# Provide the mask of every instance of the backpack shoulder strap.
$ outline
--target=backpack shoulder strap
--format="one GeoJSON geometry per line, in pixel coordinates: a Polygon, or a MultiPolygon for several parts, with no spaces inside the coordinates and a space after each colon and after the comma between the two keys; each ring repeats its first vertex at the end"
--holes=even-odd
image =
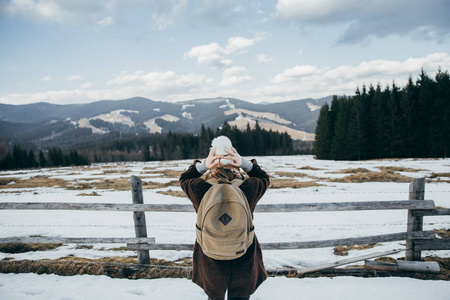
{"type": "Polygon", "coordinates": [[[237,179],[233,179],[231,182],[232,185],[235,186],[239,187],[244,181],[245,180],[237,179]]]}

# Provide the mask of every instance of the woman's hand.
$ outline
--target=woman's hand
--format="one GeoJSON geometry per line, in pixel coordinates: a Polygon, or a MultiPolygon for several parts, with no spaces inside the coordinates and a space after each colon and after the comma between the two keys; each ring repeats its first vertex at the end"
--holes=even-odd
{"type": "Polygon", "coordinates": [[[242,164],[242,157],[238,154],[237,150],[233,147],[230,148],[232,149],[231,151],[225,150],[225,151],[230,154],[226,156],[225,159],[228,159],[233,161],[234,162],[230,164],[235,167],[240,168],[242,164]]]}
{"type": "Polygon", "coordinates": [[[219,163],[220,162],[219,159],[222,158],[223,158],[223,156],[215,154],[217,147],[213,147],[215,148],[211,148],[211,149],[208,156],[205,160],[205,165],[208,169],[212,169],[216,167],[219,163]]]}

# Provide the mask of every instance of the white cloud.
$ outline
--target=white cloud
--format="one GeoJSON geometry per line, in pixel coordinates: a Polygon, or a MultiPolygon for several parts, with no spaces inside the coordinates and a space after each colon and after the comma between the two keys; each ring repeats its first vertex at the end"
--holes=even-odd
{"type": "Polygon", "coordinates": [[[252,80],[251,76],[247,75],[248,70],[244,67],[234,66],[233,67],[226,69],[223,73],[223,79],[219,85],[220,87],[235,85],[240,84],[246,81],[252,80]]]}
{"type": "Polygon", "coordinates": [[[32,0],[11,0],[4,7],[5,12],[13,16],[18,16],[37,21],[47,21],[53,23],[76,23],[81,21],[88,20],[91,22],[101,14],[107,13],[115,4],[114,0],[101,1],[81,0],[67,0],[63,1],[57,0],[42,0],[38,1],[32,0]]]}
{"type": "Polygon", "coordinates": [[[249,39],[242,37],[230,37],[224,50],[224,53],[228,54],[232,54],[239,51],[244,51],[248,49],[250,47],[254,46],[257,40],[258,42],[259,38],[249,39]]]}
{"type": "Polygon", "coordinates": [[[241,37],[231,37],[229,38],[225,47],[221,47],[218,43],[212,43],[205,45],[197,46],[193,47],[190,51],[184,54],[184,58],[196,58],[199,65],[206,65],[215,68],[225,68],[230,66],[234,63],[232,60],[226,57],[233,54],[245,52],[257,42],[261,40],[265,37],[265,33],[259,33],[252,39],[241,37]]]}
{"type": "Polygon", "coordinates": [[[205,77],[190,73],[183,75],[179,75],[172,71],[160,72],[148,72],[138,71],[133,73],[129,73],[125,72],[115,77],[111,80],[107,82],[107,86],[112,87],[132,87],[147,91],[147,92],[156,91],[160,92],[163,91],[172,91],[190,89],[199,86],[205,79],[205,77]]]}
{"type": "Polygon", "coordinates": [[[303,25],[320,25],[341,23],[347,25],[347,29],[337,41],[341,43],[358,43],[363,42],[371,37],[376,37],[380,38],[394,34],[399,35],[408,35],[413,39],[431,39],[441,41],[450,38],[449,28],[450,24],[448,13],[450,9],[450,2],[439,0],[422,1],[418,0],[398,0],[394,1],[388,0],[369,1],[353,0],[344,0],[340,1],[328,0],[278,0],[276,7],[277,15],[280,19],[296,21],[303,25]]]}
{"type": "Polygon", "coordinates": [[[406,83],[409,76],[416,76],[420,72],[421,68],[431,73],[436,72],[440,66],[444,70],[450,69],[450,56],[446,53],[435,53],[421,58],[410,58],[403,61],[376,60],[370,61],[364,61],[356,65],[342,65],[334,67],[321,67],[309,65],[299,65],[286,70],[275,76],[272,80],[273,85],[266,88],[279,93],[287,94],[296,90],[299,95],[304,95],[309,97],[320,96],[318,97],[334,94],[353,94],[356,88],[365,85],[375,85],[379,84],[383,87],[391,84],[395,80],[397,84],[402,85],[402,82],[406,83]]]}
{"type": "Polygon", "coordinates": [[[221,68],[228,67],[232,65],[233,61],[225,58],[225,49],[221,47],[218,43],[212,43],[205,45],[197,46],[193,47],[190,51],[184,54],[184,58],[196,58],[199,65],[207,65],[211,67],[217,68],[221,68]]]}
{"type": "Polygon", "coordinates": [[[320,72],[316,66],[307,65],[303,65],[301,66],[296,66],[290,69],[285,70],[285,71],[280,74],[276,75],[272,82],[275,83],[280,83],[299,79],[302,77],[310,76],[318,74],[320,72]]]}
{"type": "Polygon", "coordinates": [[[95,27],[97,31],[101,30],[101,29],[111,25],[113,21],[113,18],[111,17],[107,17],[99,21],[97,21],[95,27]]]}
{"type": "Polygon", "coordinates": [[[72,75],[68,77],[67,76],[66,81],[79,81],[84,80],[84,77],[83,77],[79,75],[72,75]]]}
{"type": "Polygon", "coordinates": [[[83,89],[86,89],[92,87],[92,82],[86,82],[88,83],[84,83],[82,86],[83,89]]]}
{"type": "Polygon", "coordinates": [[[185,8],[188,1],[186,0],[165,0],[163,1],[158,1],[154,12],[152,18],[155,23],[157,29],[163,29],[168,26],[173,24],[175,20],[185,8]]]}
{"type": "Polygon", "coordinates": [[[52,77],[48,76],[44,76],[42,79],[42,81],[46,81],[47,82],[52,80],[52,77]]]}
{"type": "MultiPolygon", "coordinates": [[[[446,53],[434,53],[427,56],[414,58],[409,58],[402,61],[384,60],[377,60],[365,61],[355,64],[332,66],[298,65],[288,69],[274,76],[271,82],[259,82],[250,76],[246,67],[234,66],[224,69],[222,76],[222,80],[218,81],[205,76],[191,73],[179,74],[172,71],[158,71],[148,72],[144,71],[124,72],[113,75],[103,88],[93,89],[91,83],[86,83],[82,89],[48,91],[38,93],[0,95],[0,103],[21,104],[43,101],[62,104],[69,103],[91,102],[106,99],[124,99],[137,96],[141,96],[156,100],[175,101],[199,98],[223,96],[258,102],[264,101],[275,102],[312,97],[317,98],[334,94],[341,95],[353,95],[357,87],[380,84],[382,88],[395,82],[400,86],[405,85],[410,75],[415,81],[422,68],[432,77],[440,66],[442,70],[450,70],[450,55],[446,53]]],[[[95,87],[100,86],[97,82],[95,87]]]]}
{"type": "Polygon", "coordinates": [[[259,64],[263,63],[267,63],[273,61],[273,59],[266,56],[268,55],[265,54],[260,54],[256,56],[257,63],[259,64]]]}

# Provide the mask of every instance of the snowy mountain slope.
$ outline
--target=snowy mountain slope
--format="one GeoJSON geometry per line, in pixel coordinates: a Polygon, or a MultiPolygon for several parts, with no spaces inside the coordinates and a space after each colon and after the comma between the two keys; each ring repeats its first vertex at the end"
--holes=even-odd
{"type": "Polygon", "coordinates": [[[251,124],[257,120],[263,128],[279,131],[286,131],[295,139],[312,140],[318,115],[317,108],[331,99],[328,97],[316,100],[310,99],[292,101],[274,104],[256,104],[236,99],[227,98],[199,99],[175,103],[171,103],[140,98],[112,101],[100,101],[87,104],[65,105],[57,105],[46,103],[41,103],[26,105],[10,105],[0,104],[0,136],[8,138],[26,139],[37,142],[50,136],[57,137],[64,133],[66,139],[70,140],[71,131],[84,130],[82,134],[103,134],[112,132],[131,133],[157,132],[164,133],[168,131],[198,133],[203,125],[214,129],[220,127],[225,121],[232,122],[240,127],[246,127],[242,122],[247,118],[251,124]],[[18,124],[26,125],[26,130],[18,130],[18,124]]]}

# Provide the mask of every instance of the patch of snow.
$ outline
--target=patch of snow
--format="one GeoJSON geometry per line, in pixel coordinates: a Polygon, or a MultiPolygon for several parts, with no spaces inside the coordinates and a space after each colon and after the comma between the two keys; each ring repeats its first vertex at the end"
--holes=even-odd
{"type": "Polygon", "coordinates": [[[156,124],[155,120],[157,119],[155,118],[149,120],[145,122],[144,121],[144,125],[149,129],[150,133],[160,133],[162,132],[162,128],[156,124]]]}
{"type": "Polygon", "coordinates": [[[158,119],[162,119],[169,122],[174,122],[179,121],[179,118],[178,117],[167,114],[165,114],[165,115],[154,118],[151,119],[143,123],[149,129],[150,133],[161,133],[163,128],[156,124],[156,120],[158,119]]]}
{"type": "Polygon", "coordinates": [[[228,108],[232,110],[236,109],[235,108],[235,105],[230,103],[229,99],[226,99],[226,104],[224,105],[222,105],[218,108],[223,109],[224,109],[228,108]]]}
{"type": "MultiPolygon", "coordinates": [[[[132,280],[119,278],[111,278],[103,275],[99,276],[90,275],[62,276],[50,274],[0,274],[0,293],[5,300],[22,299],[44,300],[49,299],[159,299],[176,300],[182,299],[201,300],[208,298],[201,288],[188,279],[181,278],[149,279],[132,280]]],[[[424,280],[409,278],[388,277],[384,278],[349,277],[319,278],[303,278],[269,277],[256,291],[251,297],[252,300],[283,299],[297,299],[301,298],[318,300],[339,299],[354,299],[377,300],[381,299],[414,300],[430,299],[437,300],[447,300],[450,293],[450,285],[444,280],[424,280]]]]}
{"type": "Polygon", "coordinates": [[[175,116],[168,114],[166,114],[164,115],[156,118],[162,119],[169,122],[174,122],[179,121],[179,118],[175,116]]]}
{"type": "Polygon", "coordinates": [[[186,108],[191,107],[195,107],[195,104],[186,104],[182,105],[182,107],[183,112],[186,108]]]}
{"type": "Polygon", "coordinates": [[[159,108],[155,108],[154,110],[153,108],[153,111],[160,112],[160,109],[159,108]]]}
{"type": "Polygon", "coordinates": [[[252,111],[245,109],[233,109],[224,112],[225,115],[237,114],[241,114],[244,113],[253,117],[258,118],[266,119],[267,120],[276,122],[282,124],[291,124],[292,122],[279,117],[279,115],[277,114],[272,113],[268,112],[258,112],[252,111]]]}
{"type": "Polygon", "coordinates": [[[132,121],[130,117],[122,114],[124,112],[135,113],[139,113],[139,111],[119,109],[121,110],[116,110],[109,113],[99,115],[89,118],[83,118],[78,121],[74,121],[71,123],[82,128],[90,128],[93,133],[102,134],[109,132],[105,129],[97,128],[90,124],[90,120],[102,120],[106,122],[114,124],[114,123],[118,123],[126,125],[130,127],[134,126],[134,122],[132,121]]]}
{"type": "MultiPolygon", "coordinates": [[[[434,173],[450,173],[450,159],[402,159],[359,161],[344,161],[316,160],[312,155],[302,156],[277,156],[255,157],[262,168],[275,178],[281,178],[280,172],[304,174],[321,185],[302,189],[269,189],[259,203],[264,204],[407,200],[409,192],[409,183],[383,182],[353,183],[331,182],[327,180],[349,175],[335,172],[348,169],[365,168],[371,171],[379,171],[381,167],[398,167],[414,169],[405,173],[414,178],[427,177],[425,199],[433,200],[436,206],[449,207],[450,183],[429,177],[434,173]]],[[[0,299],[62,299],[73,291],[78,290],[77,299],[88,299],[94,297],[101,299],[139,299],[142,295],[157,299],[207,299],[202,290],[187,279],[130,280],[88,275],[64,277],[53,275],[19,274],[0,274],[0,299]]],[[[384,211],[297,212],[287,213],[256,213],[254,221],[259,243],[309,241],[357,237],[402,232],[407,228],[407,210],[384,211]]],[[[265,281],[250,299],[297,299],[298,295],[314,299],[330,299],[330,295],[338,299],[357,298],[362,297],[369,300],[390,299],[447,299],[450,289],[448,282],[395,277],[378,278],[337,277],[333,278],[305,278],[301,279],[277,277],[265,281]]],[[[78,237],[135,237],[132,212],[79,211],[13,210],[0,210],[0,237],[40,235],[45,236],[78,237]]],[[[166,162],[133,162],[98,164],[82,167],[47,168],[38,170],[0,171],[0,177],[13,177],[24,180],[41,175],[64,179],[71,183],[139,176],[146,182],[151,181],[165,183],[178,179],[174,176],[163,177],[163,171],[168,169],[183,172],[191,163],[191,159],[166,162]]],[[[82,191],[86,193],[96,192],[101,196],[77,196],[82,192],[59,187],[47,187],[18,189],[11,186],[1,191],[15,193],[0,193],[0,202],[67,202],[132,203],[130,191],[114,191],[102,189],[94,189],[82,191]]],[[[169,212],[152,212],[147,221],[149,236],[155,237],[157,243],[193,243],[195,239],[195,213],[169,212]]],[[[332,247],[317,249],[263,250],[264,262],[267,268],[292,267],[307,267],[335,261],[342,258],[334,255],[332,247]]],[[[116,244],[95,244],[93,249],[77,249],[76,244],[67,244],[54,250],[12,254],[0,253],[0,260],[9,257],[16,259],[54,259],[70,255],[89,258],[116,256],[126,257],[135,255],[135,251],[99,251],[100,247],[108,249],[120,246],[116,244]]],[[[170,190],[181,191],[176,185],[157,189],[144,189],[143,194],[145,204],[190,204],[188,199],[157,193],[170,190]]],[[[403,247],[404,241],[382,243],[371,249],[349,251],[348,258],[403,247]]],[[[448,216],[425,216],[423,230],[450,229],[448,216]]],[[[192,257],[192,251],[162,251],[150,251],[150,257],[174,261],[186,257],[192,257]]],[[[435,251],[423,251],[422,256],[450,257],[450,250],[435,251]]],[[[398,258],[403,257],[403,252],[390,257],[398,258]]],[[[302,177],[297,177],[299,181],[307,180],[302,177]]]]}
{"type": "Polygon", "coordinates": [[[104,134],[108,132],[108,130],[104,129],[97,128],[90,124],[90,119],[84,118],[83,118],[78,121],[75,122],[75,126],[77,126],[81,128],[86,128],[91,129],[93,133],[100,134],[104,134]]]}
{"type": "Polygon", "coordinates": [[[182,115],[183,117],[189,119],[193,119],[192,114],[187,112],[183,112],[182,115]]]}
{"type": "MultiPolygon", "coordinates": [[[[260,127],[266,130],[269,130],[281,132],[287,132],[293,139],[305,141],[313,141],[315,138],[315,134],[293,129],[286,126],[280,125],[264,119],[258,119],[258,123],[260,127]]],[[[248,117],[250,116],[244,117],[240,112],[234,121],[228,122],[231,126],[237,126],[241,130],[245,130],[245,129],[249,123],[252,129],[256,126],[256,118],[248,117]]]]}
{"type": "Polygon", "coordinates": [[[315,105],[309,102],[308,101],[307,105],[310,110],[313,111],[317,110],[321,108],[321,106],[315,105]]]}

